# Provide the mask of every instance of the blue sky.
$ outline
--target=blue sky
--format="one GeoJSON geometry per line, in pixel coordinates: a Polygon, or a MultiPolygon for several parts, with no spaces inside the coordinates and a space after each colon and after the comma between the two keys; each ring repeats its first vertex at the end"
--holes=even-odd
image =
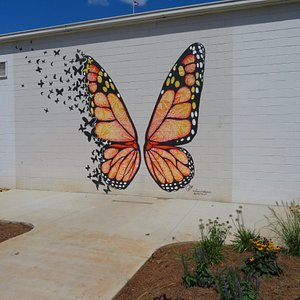
{"type": "MultiPolygon", "coordinates": [[[[0,34],[51,26],[81,21],[124,15],[132,13],[132,0],[0,0],[0,34]]],[[[212,2],[217,0],[137,0],[140,4],[135,7],[136,13],[196,4],[212,2]]]]}

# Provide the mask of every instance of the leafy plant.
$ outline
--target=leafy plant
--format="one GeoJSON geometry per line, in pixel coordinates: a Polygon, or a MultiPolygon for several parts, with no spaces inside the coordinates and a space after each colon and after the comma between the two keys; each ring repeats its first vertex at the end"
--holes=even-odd
{"type": "Polygon", "coordinates": [[[211,287],[214,281],[213,277],[210,272],[209,269],[209,262],[206,255],[205,250],[203,247],[198,247],[194,249],[194,254],[196,265],[195,272],[195,276],[197,284],[200,287],[206,288],[211,287]]]}
{"type": "Polygon", "coordinates": [[[206,254],[207,258],[209,264],[214,263],[218,263],[222,260],[222,256],[221,251],[227,236],[228,236],[231,227],[228,222],[224,223],[219,223],[218,218],[214,220],[209,220],[206,226],[200,218],[200,223],[199,227],[201,235],[201,239],[197,246],[203,248],[206,254]]]}
{"type": "Polygon", "coordinates": [[[213,277],[210,272],[209,269],[209,265],[205,251],[202,247],[198,247],[193,250],[195,251],[194,252],[193,257],[195,264],[194,272],[192,274],[190,271],[187,258],[184,256],[182,256],[182,260],[184,273],[183,278],[184,285],[188,288],[188,287],[197,286],[205,288],[211,287],[214,281],[213,277]]]}
{"type": "Polygon", "coordinates": [[[259,282],[257,278],[253,278],[249,275],[245,275],[241,276],[239,269],[228,269],[216,275],[215,282],[216,280],[215,288],[219,295],[219,300],[254,300],[258,299],[259,292],[259,282]]]}
{"type": "Polygon", "coordinates": [[[272,275],[279,276],[284,270],[278,265],[277,261],[277,253],[282,249],[279,247],[275,247],[272,242],[264,238],[263,239],[251,240],[253,247],[254,251],[254,255],[252,257],[245,259],[245,263],[242,267],[242,269],[245,273],[253,276],[272,275]]]}
{"type": "Polygon", "coordinates": [[[182,280],[183,278],[183,283],[186,288],[190,288],[191,287],[196,286],[197,282],[196,278],[195,278],[194,274],[192,274],[189,268],[188,262],[188,258],[184,255],[181,255],[181,259],[183,267],[183,275],[182,280]]]}
{"type": "Polygon", "coordinates": [[[236,216],[235,220],[234,220],[232,215],[229,215],[235,228],[236,228],[236,232],[234,234],[234,239],[230,242],[232,242],[232,246],[235,251],[242,252],[249,251],[252,249],[252,245],[250,241],[252,239],[257,239],[259,238],[259,234],[253,228],[252,230],[246,227],[245,227],[242,209],[242,206],[239,206],[239,209],[236,210],[236,216]]]}
{"type": "Polygon", "coordinates": [[[276,235],[282,243],[288,254],[295,256],[300,256],[300,206],[294,200],[290,204],[282,202],[282,206],[280,207],[278,202],[276,201],[277,209],[269,207],[271,213],[271,217],[266,216],[268,222],[271,229],[276,235]]]}

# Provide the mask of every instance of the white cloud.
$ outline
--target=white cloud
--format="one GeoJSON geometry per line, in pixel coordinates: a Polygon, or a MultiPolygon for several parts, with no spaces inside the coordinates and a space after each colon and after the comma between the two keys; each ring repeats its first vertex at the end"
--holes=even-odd
{"type": "Polygon", "coordinates": [[[109,1],[107,0],[88,0],[88,4],[94,5],[109,6],[109,1]]]}
{"type": "MultiPolygon", "coordinates": [[[[137,3],[138,1],[138,6],[144,6],[147,2],[147,0],[136,0],[137,3]]],[[[133,0],[120,0],[121,2],[126,3],[130,5],[132,5],[133,0]]]]}

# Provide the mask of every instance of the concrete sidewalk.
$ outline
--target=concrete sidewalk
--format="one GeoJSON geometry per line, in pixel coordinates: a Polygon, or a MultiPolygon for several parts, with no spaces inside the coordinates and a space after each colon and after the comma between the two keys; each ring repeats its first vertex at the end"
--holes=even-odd
{"type": "MultiPolygon", "coordinates": [[[[227,220],[229,214],[233,214],[239,204],[183,200],[146,198],[121,196],[35,191],[12,190],[7,192],[0,193],[0,219],[5,220],[28,222],[34,224],[34,230],[0,244],[0,300],[46,300],[85,299],[90,300],[97,299],[110,300],[156,249],[163,245],[176,241],[182,241],[198,239],[199,235],[198,227],[200,218],[205,219],[219,217],[221,221],[227,220]]],[[[243,205],[243,209],[246,223],[260,228],[266,224],[263,216],[268,211],[266,206],[248,205],[243,205]]]]}

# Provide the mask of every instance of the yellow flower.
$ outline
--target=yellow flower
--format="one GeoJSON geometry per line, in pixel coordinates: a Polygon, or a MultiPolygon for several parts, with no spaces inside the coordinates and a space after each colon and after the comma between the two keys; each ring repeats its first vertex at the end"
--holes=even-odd
{"type": "Polygon", "coordinates": [[[248,259],[250,260],[248,261],[252,262],[256,259],[253,257],[252,257],[248,259]]]}
{"type": "Polygon", "coordinates": [[[260,247],[256,250],[261,251],[264,249],[261,247],[260,247]]]}

